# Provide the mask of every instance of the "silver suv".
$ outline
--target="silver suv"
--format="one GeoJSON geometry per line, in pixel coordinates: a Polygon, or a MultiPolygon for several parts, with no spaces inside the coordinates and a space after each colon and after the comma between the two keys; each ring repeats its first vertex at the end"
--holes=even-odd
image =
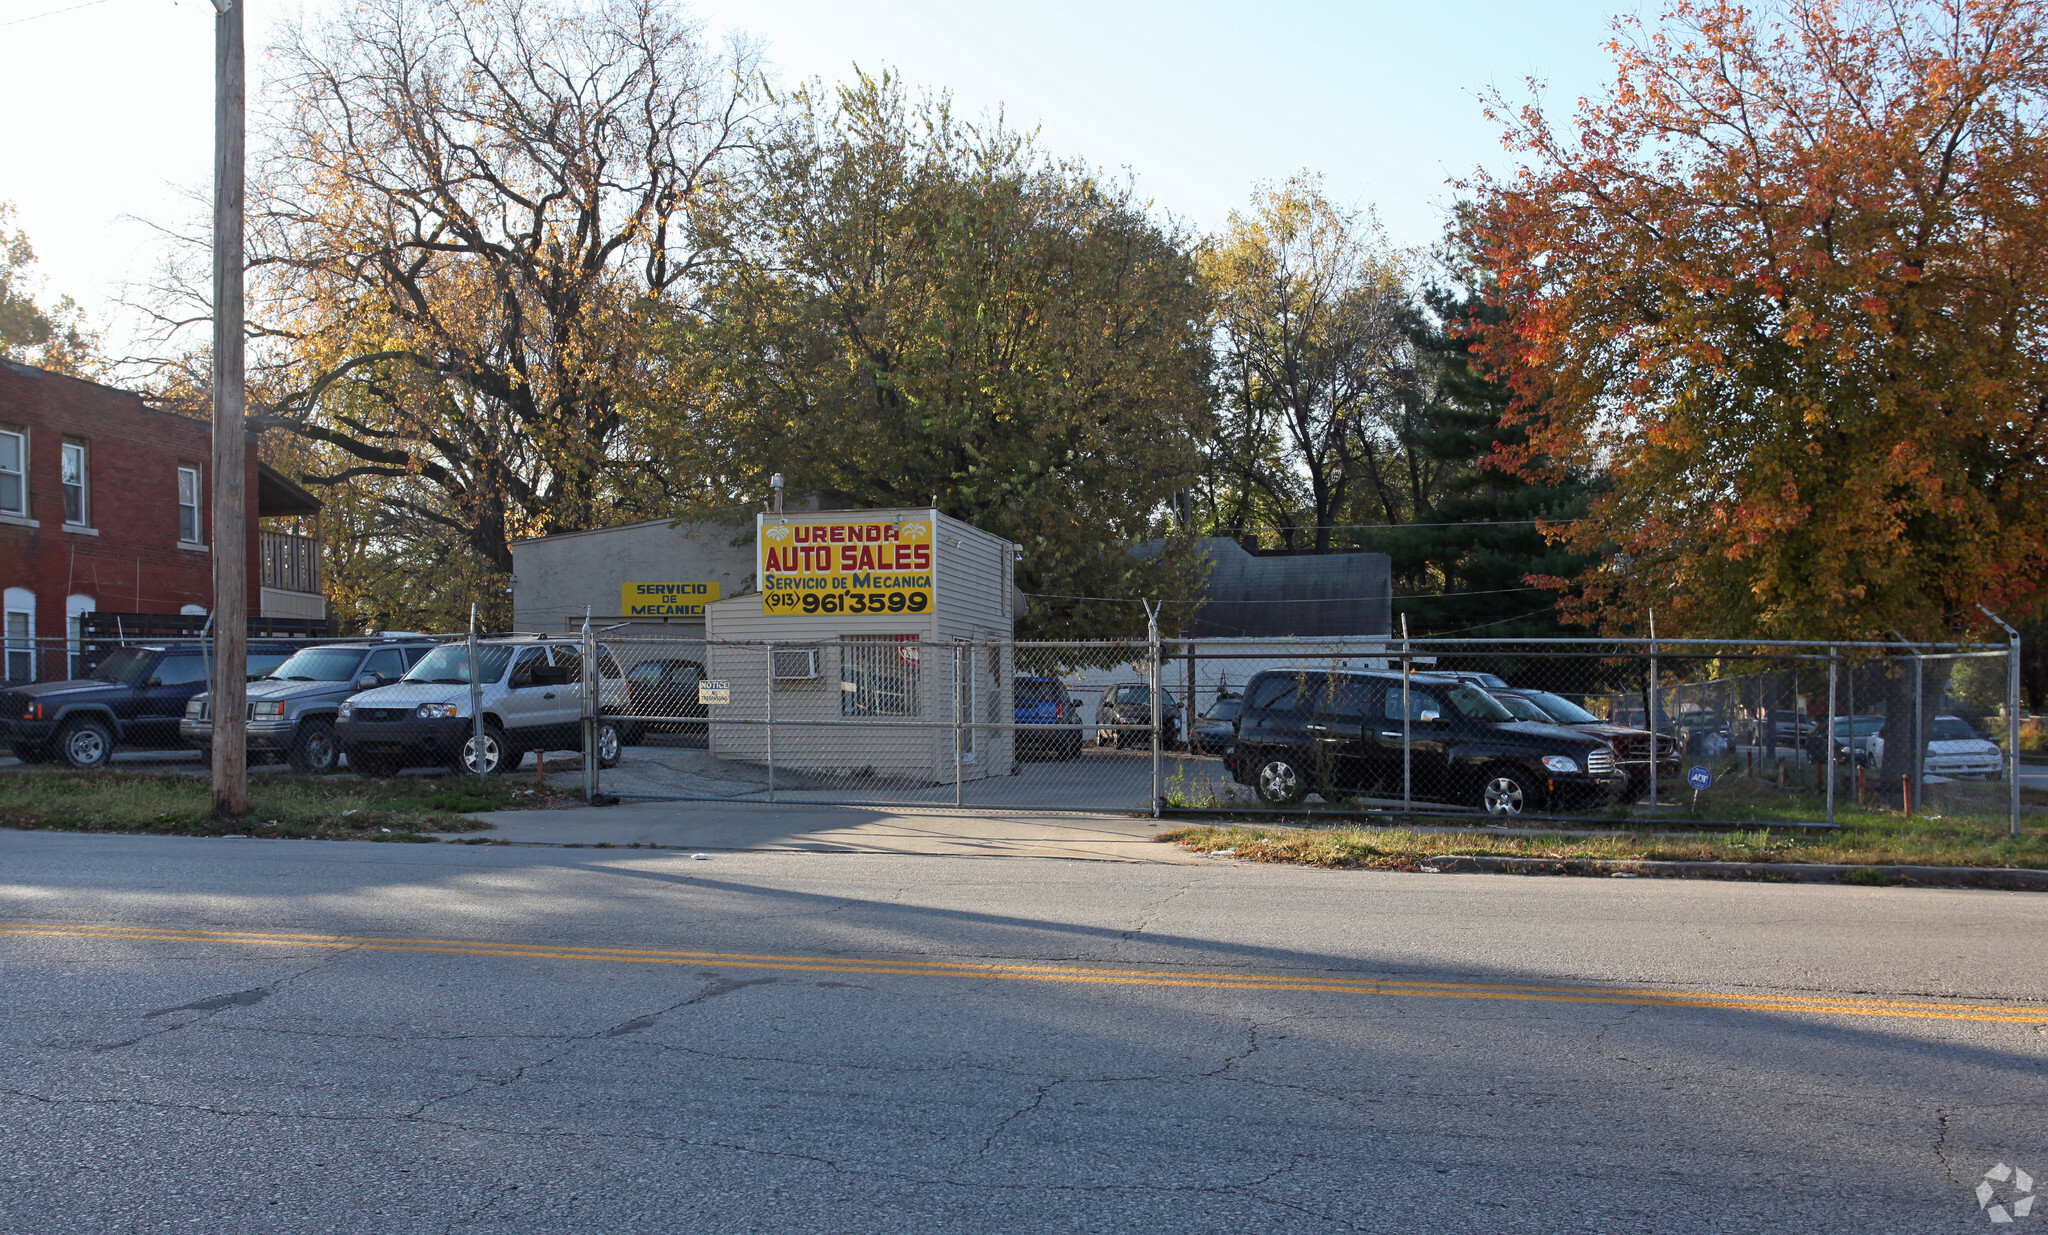
{"type": "MultiPolygon", "coordinates": [[[[516,767],[527,751],[581,750],[582,670],[581,644],[575,639],[522,636],[479,641],[478,660],[483,720],[483,750],[477,751],[471,705],[469,652],[466,643],[450,643],[432,651],[395,684],[363,692],[346,700],[337,711],[336,731],[351,767],[370,775],[387,776],[412,766],[447,766],[463,771],[493,773],[516,767]]],[[[599,713],[620,711],[627,699],[627,684],[609,650],[599,645],[599,713]]],[[[601,714],[597,737],[600,766],[616,766],[622,749],[619,727],[601,714]]]]}
{"type": "MultiPolygon", "coordinates": [[[[431,639],[416,636],[330,643],[302,648],[266,675],[248,683],[247,746],[251,752],[285,753],[294,769],[309,773],[329,773],[338,768],[342,754],[334,726],[339,704],[357,692],[394,683],[437,646],[431,639]]],[[[213,737],[210,694],[200,694],[187,702],[178,729],[183,742],[209,753],[213,737]]]]}

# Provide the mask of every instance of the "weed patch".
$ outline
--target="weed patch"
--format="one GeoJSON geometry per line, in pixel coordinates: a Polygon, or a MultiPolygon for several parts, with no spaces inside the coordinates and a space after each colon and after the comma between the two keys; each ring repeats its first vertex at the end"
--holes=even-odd
{"type": "Polygon", "coordinates": [[[240,820],[223,822],[212,819],[209,781],[188,775],[32,770],[0,775],[0,827],[174,835],[364,839],[404,843],[428,843],[440,839],[434,834],[485,831],[489,826],[466,817],[466,812],[551,806],[564,795],[524,777],[507,777],[455,789],[442,782],[412,778],[386,780],[268,775],[250,781],[250,815],[240,820]]]}

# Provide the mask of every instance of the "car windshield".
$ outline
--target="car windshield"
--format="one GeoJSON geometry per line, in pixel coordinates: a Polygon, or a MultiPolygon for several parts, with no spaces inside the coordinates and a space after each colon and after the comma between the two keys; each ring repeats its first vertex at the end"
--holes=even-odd
{"type": "Polygon", "coordinates": [[[295,681],[338,682],[350,680],[362,656],[361,650],[354,648],[308,648],[296,653],[268,675],[272,679],[295,681]]]}
{"type": "Polygon", "coordinates": [[[628,682],[636,684],[650,686],[659,684],[665,672],[664,662],[654,660],[637,663],[626,675],[628,682]]]}
{"type": "Polygon", "coordinates": [[[1955,741],[1976,740],[1979,736],[1967,722],[1955,717],[1938,717],[1934,723],[1931,741],[1955,741]]]}
{"type": "MultiPolygon", "coordinates": [[[[409,682],[460,685],[470,685],[468,648],[466,644],[449,644],[437,648],[420,661],[402,680],[409,682]]],[[[482,682],[495,683],[503,674],[513,650],[509,645],[479,645],[477,650],[482,682]]]]}
{"type": "Polygon", "coordinates": [[[1496,698],[1517,720],[1550,723],[1554,723],[1553,718],[1531,701],[1521,697],[1510,695],[1503,695],[1496,698]]]}
{"type": "Polygon", "coordinates": [[[157,650],[125,647],[118,649],[102,660],[92,673],[92,679],[128,685],[135,685],[157,658],[157,650]]]}
{"type": "Polygon", "coordinates": [[[1230,699],[1220,699],[1214,702],[1205,714],[1205,718],[1215,720],[1233,720],[1238,717],[1242,703],[1241,699],[1234,698],[1230,699]]]}
{"type": "Polygon", "coordinates": [[[1491,695],[1475,687],[1461,685],[1449,689],[1444,693],[1450,705],[1467,719],[1496,723],[1515,720],[1514,715],[1491,695]]]}
{"type": "MultiPolygon", "coordinates": [[[[1123,699],[1128,702],[1139,703],[1149,703],[1149,687],[1142,685],[1125,688],[1123,699]]],[[[1161,691],[1165,706],[1177,706],[1177,700],[1171,691],[1161,691]]]]}
{"type": "Polygon", "coordinates": [[[1837,737],[1856,736],[1869,736],[1882,731],[1885,721],[1883,716],[1838,717],[1835,722],[1835,733],[1837,737]]]}
{"type": "Polygon", "coordinates": [[[1015,701],[1020,704],[1058,703],[1064,699],[1064,690],[1060,683],[1052,680],[1022,678],[1015,681],[1015,701]]]}
{"type": "Polygon", "coordinates": [[[1530,697],[1540,708],[1560,723],[1571,724],[1599,723],[1599,718],[1582,707],[1560,696],[1547,692],[1536,692],[1530,697]]]}

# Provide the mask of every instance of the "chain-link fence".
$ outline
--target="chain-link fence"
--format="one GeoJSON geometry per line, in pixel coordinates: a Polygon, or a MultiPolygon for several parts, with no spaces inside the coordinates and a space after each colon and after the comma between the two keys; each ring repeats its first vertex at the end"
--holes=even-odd
{"type": "MultiPolygon", "coordinates": [[[[2019,713],[2015,645],[1842,644],[1667,640],[1154,640],[1115,642],[936,641],[897,635],[848,635],[806,642],[717,642],[628,631],[541,637],[558,671],[521,685],[514,664],[490,692],[445,691],[460,714],[480,710],[511,753],[583,751],[588,793],[657,799],[1141,812],[1288,812],[1583,819],[1642,818],[1683,806],[1685,817],[1829,822],[1847,801],[1919,812],[1952,800],[2003,801],[2017,827],[2020,797],[2014,737],[2035,719],[2019,713]]],[[[4,648],[9,683],[91,676],[121,642],[9,639],[4,648]]],[[[267,673],[307,640],[251,636],[251,675],[267,673]]],[[[155,686],[184,700],[205,687],[205,667],[155,686]]]]}

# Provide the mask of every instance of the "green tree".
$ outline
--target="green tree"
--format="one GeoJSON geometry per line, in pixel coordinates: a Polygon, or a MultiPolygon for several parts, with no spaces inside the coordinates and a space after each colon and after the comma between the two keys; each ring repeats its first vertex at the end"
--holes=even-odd
{"type": "Polygon", "coordinates": [[[1184,602],[1198,585],[1187,540],[1141,560],[1130,549],[1165,534],[1170,503],[1196,473],[1206,418],[1204,308],[1185,238],[1156,224],[1129,190],[1041,152],[1028,134],[955,120],[944,98],[912,106],[892,78],[864,76],[828,96],[813,86],[787,98],[781,125],[763,136],[752,190],[706,218],[705,250],[718,254],[696,306],[673,314],[662,335],[669,379],[650,410],[663,460],[701,486],[679,513],[711,510],[766,493],[769,473],[784,473],[791,491],[819,490],[860,507],[930,504],[1024,546],[1019,585],[1033,598],[1024,628],[1044,634],[1099,634],[1143,629],[1137,597],[1184,602]]]}
{"type": "Polygon", "coordinates": [[[10,235],[5,228],[14,220],[15,206],[0,201],[0,357],[64,373],[80,373],[95,343],[83,320],[83,313],[68,295],[46,310],[36,302],[30,269],[37,259],[27,235],[17,227],[10,235]]]}

